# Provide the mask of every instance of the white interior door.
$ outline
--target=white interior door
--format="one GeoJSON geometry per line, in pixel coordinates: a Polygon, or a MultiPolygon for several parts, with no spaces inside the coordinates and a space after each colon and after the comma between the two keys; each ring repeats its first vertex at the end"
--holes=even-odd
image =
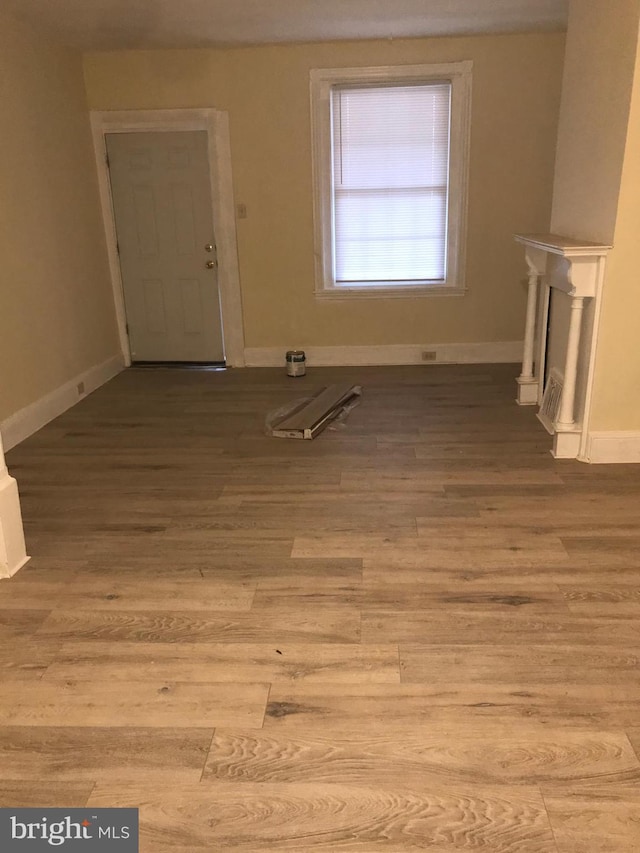
{"type": "Polygon", "coordinates": [[[106,134],[106,140],[114,211],[132,362],[224,362],[224,355],[208,158],[208,137],[205,131],[183,132],[143,132],[106,134]]]}

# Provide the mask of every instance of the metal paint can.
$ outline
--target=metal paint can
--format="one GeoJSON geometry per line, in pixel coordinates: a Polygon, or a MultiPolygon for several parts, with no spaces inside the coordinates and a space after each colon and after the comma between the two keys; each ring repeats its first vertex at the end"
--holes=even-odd
{"type": "Polygon", "coordinates": [[[293,377],[305,376],[306,371],[306,356],[304,351],[298,350],[286,351],[286,361],[287,375],[293,377]]]}

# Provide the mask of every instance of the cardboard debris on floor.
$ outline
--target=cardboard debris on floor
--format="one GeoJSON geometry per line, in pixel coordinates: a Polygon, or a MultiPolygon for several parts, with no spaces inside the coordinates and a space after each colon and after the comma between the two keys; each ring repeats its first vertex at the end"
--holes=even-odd
{"type": "Polygon", "coordinates": [[[304,400],[277,420],[271,424],[271,434],[276,437],[302,439],[313,439],[334,420],[349,411],[358,402],[363,390],[360,385],[332,385],[318,392],[313,398],[304,400]]]}

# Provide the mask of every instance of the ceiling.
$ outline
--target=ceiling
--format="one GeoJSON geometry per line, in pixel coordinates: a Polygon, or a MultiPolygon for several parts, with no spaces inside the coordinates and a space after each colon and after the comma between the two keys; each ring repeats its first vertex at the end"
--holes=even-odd
{"type": "Polygon", "coordinates": [[[63,42],[84,50],[163,47],[195,47],[373,38],[421,37],[460,34],[562,29],[566,27],[569,0],[4,0],[17,16],[55,35],[63,42]]]}

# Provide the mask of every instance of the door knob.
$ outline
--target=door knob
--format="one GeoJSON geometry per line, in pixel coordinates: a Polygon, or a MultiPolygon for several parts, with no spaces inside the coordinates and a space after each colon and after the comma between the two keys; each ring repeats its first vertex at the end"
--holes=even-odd
{"type": "Polygon", "coordinates": [[[216,263],[214,260],[210,260],[206,262],[206,267],[210,269],[211,269],[216,267],[216,263]]]}
{"type": "Polygon", "coordinates": [[[211,252],[215,249],[214,248],[213,244],[210,243],[205,245],[205,251],[210,252],[211,252]]]}

